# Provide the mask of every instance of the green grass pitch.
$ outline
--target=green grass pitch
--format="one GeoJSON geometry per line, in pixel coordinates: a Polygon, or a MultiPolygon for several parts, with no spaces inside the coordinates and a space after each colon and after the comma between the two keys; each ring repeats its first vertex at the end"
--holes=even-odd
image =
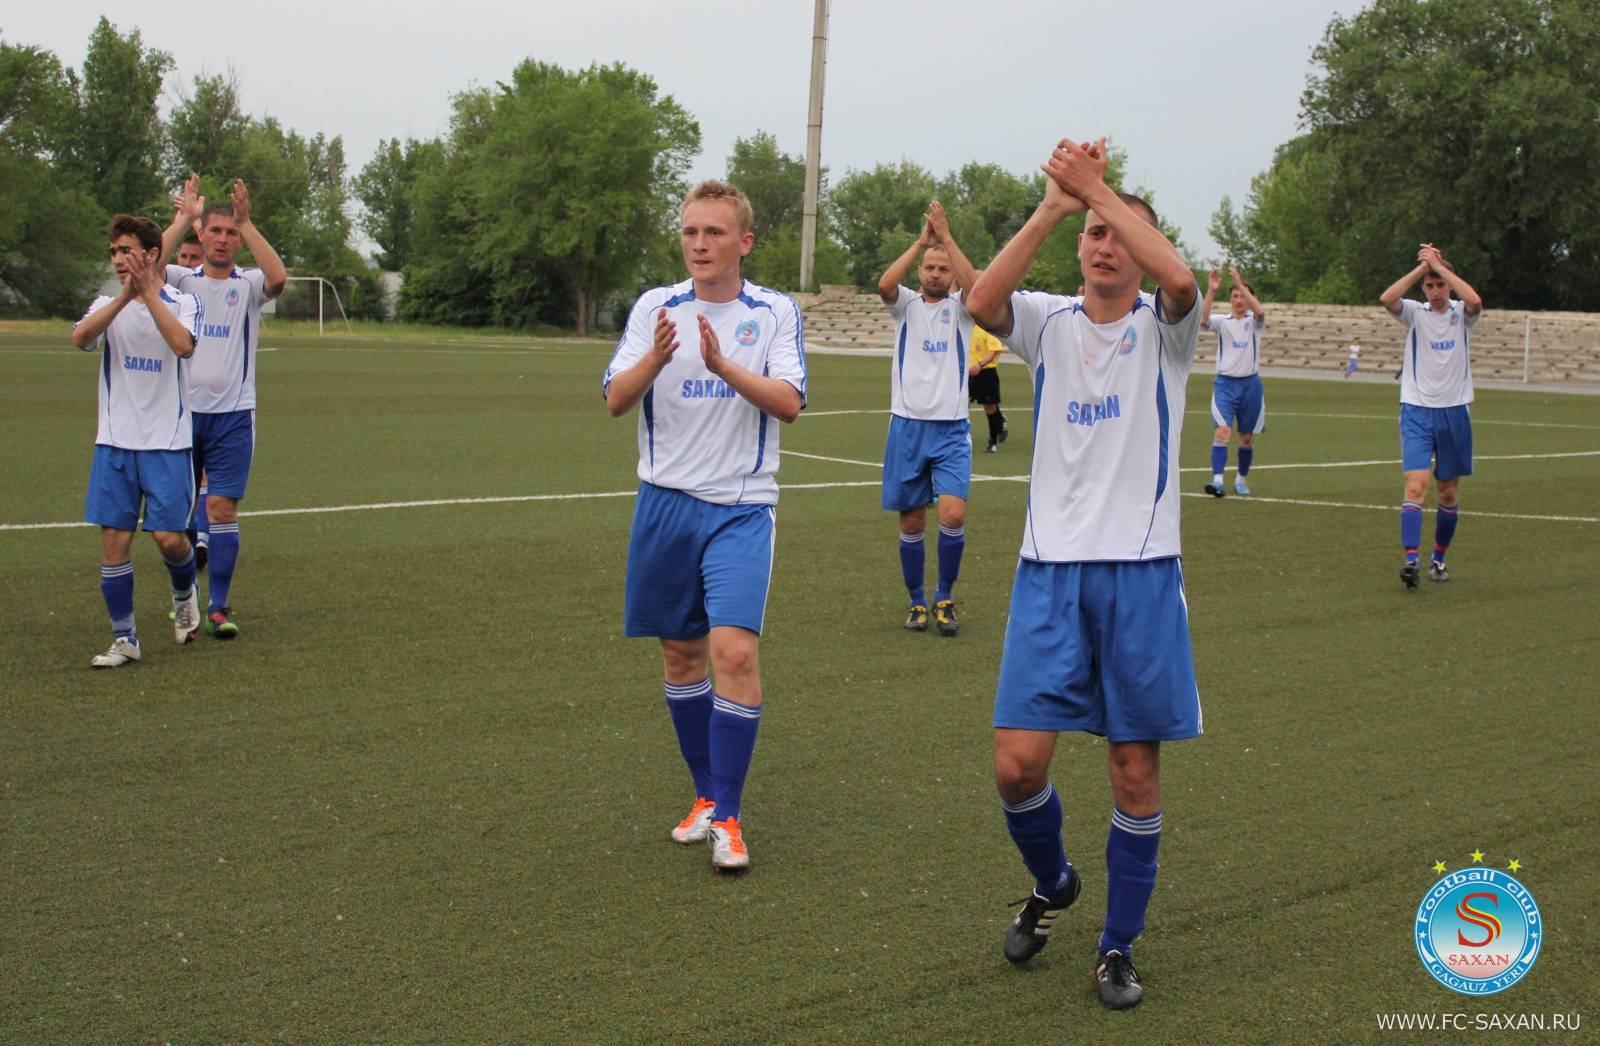
{"type": "MultiPolygon", "coordinates": [[[[1398,581],[1395,385],[1271,379],[1252,499],[1184,500],[1185,571],[1207,735],[1165,748],[1163,868],[1138,956],[1148,1000],[1133,1013],[1103,1013],[1091,985],[1092,953],[1104,907],[1103,847],[1110,802],[1100,743],[1064,736],[1052,775],[1064,798],[1068,851],[1086,877],[1085,894],[1029,969],[1002,959],[1000,934],[1029,881],[1006,834],[991,780],[989,717],[1026,494],[1031,402],[1022,368],[1002,369],[1013,436],[997,456],[978,454],[971,502],[958,640],[905,633],[893,518],[877,509],[888,360],[813,354],[810,411],[785,432],[777,561],[762,652],[767,711],[745,804],[753,872],[726,880],[666,835],[691,798],[661,696],[657,647],[619,635],[636,422],[608,418],[598,394],[609,346],[573,343],[277,338],[262,357],[258,447],[233,598],[242,638],[178,648],[168,639],[166,578],[148,538],[134,552],[145,663],[95,674],[87,660],[108,643],[93,529],[22,527],[79,520],[94,430],[95,356],[75,353],[63,333],[0,337],[0,939],[0,1041],[965,1041],[1314,1042],[1376,1039],[1379,1012],[1594,1013],[1600,640],[1600,398],[1484,391],[1474,406],[1478,469],[1465,483],[1451,582],[1407,594],[1398,581]],[[1477,849],[1497,868],[1516,857],[1547,923],[1542,956],[1522,984],[1485,1000],[1437,986],[1417,962],[1410,926],[1437,859],[1459,869],[1477,849]],[[316,511],[457,498],[480,502],[316,511]]],[[[1185,493],[1197,494],[1208,470],[1210,375],[1191,379],[1182,446],[1185,493]]]]}

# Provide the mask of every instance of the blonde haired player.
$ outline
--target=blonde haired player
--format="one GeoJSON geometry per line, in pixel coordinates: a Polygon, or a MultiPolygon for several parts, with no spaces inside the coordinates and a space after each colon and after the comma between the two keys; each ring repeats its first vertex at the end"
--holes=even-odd
{"type": "Polygon", "coordinates": [[[688,279],[646,292],[637,300],[602,382],[607,408],[616,417],[638,406],[638,493],[633,518],[626,574],[625,635],[657,637],[661,645],[667,706],[696,791],[690,811],[669,833],[685,845],[711,839],[711,863],[719,872],[744,869],[751,863],[742,825],[742,796],[762,711],[759,648],[774,552],[780,424],[793,422],[805,405],[806,366],[800,313],[792,299],[744,280],[740,263],[754,246],[753,217],[746,194],[723,182],[707,181],[690,192],[681,209],[680,242],[688,279]]]}

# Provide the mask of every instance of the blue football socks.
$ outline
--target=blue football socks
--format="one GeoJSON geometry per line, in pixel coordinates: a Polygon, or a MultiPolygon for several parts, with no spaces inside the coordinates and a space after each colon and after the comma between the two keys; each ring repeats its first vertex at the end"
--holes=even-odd
{"type": "Polygon", "coordinates": [[[1408,501],[1402,504],[1400,514],[1400,536],[1407,563],[1416,563],[1421,540],[1422,518],[1422,504],[1408,501]]]}
{"type": "Polygon", "coordinates": [[[1225,473],[1229,444],[1225,441],[1213,441],[1211,455],[1211,467],[1214,478],[1219,478],[1225,473]]]}
{"type": "Polygon", "coordinates": [[[911,606],[927,606],[924,584],[925,559],[924,532],[908,533],[901,531],[899,541],[899,550],[904,582],[909,594],[911,606]]]}
{"type": "Polygon", "coordinates": [[[1061,833],[1062,823],[1062,806],[1053,785],[1047,782],[1045,788],[1035,795],[1014,803],[1001,802],[1009,833],[1022,857],[1024,864],[1035,879],[1035,891],[1045,898],[1058,893],[1066,884],[1068,864],[1061,833]]]}
{"type": "Polygon", "coordinates": [[[964,538],[964,527],[949,528],[941,524],[938,542],[938,583],[935,598],[936,602],[950,599],[958,576],[965,543],[964,538]]]}
{"type": "Polygon", "coordinates": [[[743,790],[753,755],[761,714],[761,706],[745,706],[713,694],[709,728],[709,760],[713,779],[715,807],[714,821],[740,818],[743,790]]]}
{"type": "Polygon", "coordinates": [[[132,561],[101,566],[101,589],[115,635],[137,640],[134,613],[134,582],[132,561]]]}
{"type": "Polygon", "coordinates": [[[1144,928],[1146,910],[1157,878],[1157,859],[1162,823],[1161,811],[1142,818],[1132,816],[1114,807],[1107,841],[1106,856],[1108,876],[1106,919],[1099,945],[1100,953],[1116,950],[1130,957],[1133,941],[1144,928]]]}
{"type": "Polygon", "coordinates": [[[1452,541],[1458,523],[1459,505],[1447,507],[1439,505],[1436,510],[1436,526],[1432,559],[1436,562],[1443,562],[1447,550],[1452,541]]]}
{"type": "Polygon", "coordinates": [[[1253,461],[1253,447],[1246,447],[1242,446],[1238,452],[1238,476],[1242,478],[1248,475],[1253,461]]]}
{"type": "Polygon", "coordinates": [[[192,545],[181,561],[176,562],[162,559],[170,575],[174,599],[179,600],[186,599],[194,589],[196,578],[195,555],[192,545]]]}
{"type": "Polygon", "coordinates": [[[710,758],[710,725],[712,713],[712,684],[708,677],[699,681],[686,684],[665,683],[665,696],[682,755],[692,776],[697,798],[711,799],[715,793],[710,758]]]}
{"type": "Polygon", "coordinates": [[[229,591],[239,551],[240,540],[238,522],[215,524],[211,526],[208,550],[209,610],[217,610],[228,606],[229,591]]]}

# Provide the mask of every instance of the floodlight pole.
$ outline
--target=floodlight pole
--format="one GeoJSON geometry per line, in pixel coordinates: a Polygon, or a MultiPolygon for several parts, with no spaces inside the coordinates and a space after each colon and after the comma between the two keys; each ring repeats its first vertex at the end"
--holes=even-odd
{"type": "Polygon", "coordinates": [[[824,78],[829,10],[829,0],[815,0],[813,45],[811,67],[805,183],[804,189],[800,276],[800,291],[809,289],[812,279],[817,227],[820,175],[820,151],[824,78]]]}

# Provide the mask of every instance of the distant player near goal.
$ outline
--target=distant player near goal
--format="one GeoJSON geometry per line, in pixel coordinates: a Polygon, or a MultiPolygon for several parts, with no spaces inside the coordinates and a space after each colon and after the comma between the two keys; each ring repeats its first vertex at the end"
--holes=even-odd
{"type": "Polygon", "coordinates": [[[1360,355],[1362,348],[1359,336],[1354,336],[1348,348],[1348,358],[1343,373],[1345,379],[1350,378],[1358,369],[1360,355]]]}
{"type": "Polygon", "coordinates": [[[679,843],[711,842],[711,866],[720,871],[738,871],[751,863],[742,823],[742,797],[763,709],[758,652],[774,552],[780,424],[793,422],[805,405],[806,367],[800,311],[791,298],[744,281],[740,262],[754,246],[752,206],[744,193],[729,184],[708,180],[693,190],[681,206],[680,242],[689,280],[645,292],[632,309],[621,341],[604,374],[603,389],[609,413],[619,417],[638,404],[638,492],[632,524],[625,588],[625,635],[660,639],[667,706],[696,791],[690,811],[669,834],[679,843]]]}
{"type": "Polygon", "coordinates": [[[1224,477],[1232,427],[1236,424],[1240,442],[1235,492],[1242,497],[1251,494],[1246,480],[1253,461],[1255,437],[1265,431],[1266,411],[1263,388],[1259,370],[1260,338],[1267,321],[1266,311],[1236,268],[1229,267],[1232,284],[1230,295],[1231,316],[1223,317],[1212,316],[1212,303],[1221,281],[1217,270],[1210,271],[1201,324],[1217,336],[1217,353],[1211,412],[1215,429],[1211,460],[1213,478],[1204,488],[1205,492],[1219,498],[1225,496],[1224,477]]]}
{"type": "Polygon", "coordinates": [[[1402,350],[1400,427],[1404,476],[1404,498],[1400,514],[1401,541],[1405,557],[1400,577],[1408,590],[1419,587],[1422,506],[1427,493],[1432,465],[1436,496],[1436,529],[1428,576],[1439,583],[1451,579],[1444,560],[1458,523],[1460,478],[1473,473],[1472,429],[1468,405],[1475,398],[1470,363],[1470,332],[1484,309],[1482,299],[1432,244],[1423,244],[1417,255],[1418,265],[1384,291],[1379,300],[1394,318],[1409,328],[1402,350]],[[1420,278],[1426,303],[1401,297],[1420,278]]]}
{"type": "Polygon", "coordinates": [[[199,627],[193,548],[183,532],[194,507],[190,419],[184,391],[184,370],[198,340],[202,308],[195,296],[165,289],[160,273],[161,231],[151,219],[118,214],[108,225],[109,256],[122,287],[115,296],[98,296],[72,331],[71,340],[82,351],[100,348],[101,366],[97,368],[98,426],[86,500],[85,521],[101,526],[101,590],[115,634],[110,648],[90,661],[94,668],[116,668],[142,659],[134,612],[134,579],[131,551],[135,530],[141,525],[153,535],[171,579],[175,638],[186,645],[199,627]]]}
{"type": "Polygon", "coordinates": [[[282,260],[250,219],[248,191],[243,181],[234,181],[230,203],[207,207],[198,193],[199,176],[191,175],[175,205],[174,219],[163,235],[163,257],[173,256],[193,224],[198,223],[203,263],[195,268],[166,265],[164,278],[171,287],[199,296],[206,312],[200,340],[186,380],[194,421],[194,465],[197,480],[206,483],[198,500],[194,530],[208,532],[206,629],[215,639],[233,639],[240,630],[231,619],[230,592],[240,550],[238,503],[245,495],[254,454],[257,354],[260,339],[262,306],[283,291],[288,275],[282,260]],[[248,247],[259,268],[238,268],[234,259],[243,245],[248,247]]]}

